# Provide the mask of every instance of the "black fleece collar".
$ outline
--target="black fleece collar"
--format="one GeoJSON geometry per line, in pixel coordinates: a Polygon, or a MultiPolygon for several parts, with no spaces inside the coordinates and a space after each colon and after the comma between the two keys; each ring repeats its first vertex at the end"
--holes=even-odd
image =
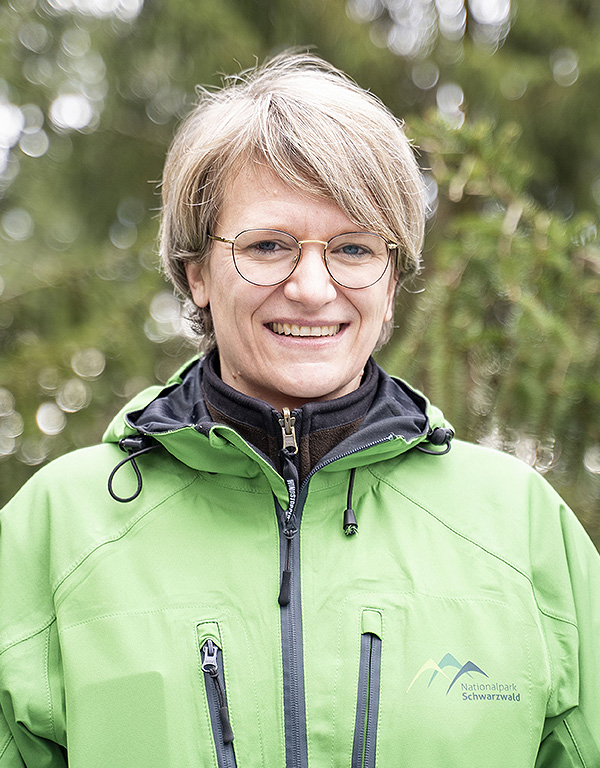
{"type": "MultiPolygon", "coordinates": [[[[356,432],[372,405],[379,384],[380,370],[371,358],[368,359],[359,388],[346,395],[330,400],[307,403],[300,408],[294,410],[296,438],[299,448],[297,463],[301,480],[305,477],[321,458],[346,438],[356,432]]],[[[279,421],[282,415],[266,402],[245,395],[224,383],[220,376],[218,355],[216,351],[208,354],[203,367],[202,387],[205,402],[213,420],[234,427],[242,437],[269,457],[276,467],[280,468],[281,429],[279,421]]]]}
{"type": "MultiPolygon", "coordinates": [[[[307,403],[293,412],[296,417],[296,430],[299,437],[312,431],[339,426],[356,421],[364,416],[370,408],[376,393],[379,379],[379,369],[370,357],[366,365],[360,386],[352,392],[344,396],[330,400],[307,403]]],[[[204,360],[202,386],[205,401],[209,408],[213,408],[239,423],[277,433],[279,412],[266,402],[246,395],[224,383],[220,376],[218,353],[214,350],[204,360]]]]}

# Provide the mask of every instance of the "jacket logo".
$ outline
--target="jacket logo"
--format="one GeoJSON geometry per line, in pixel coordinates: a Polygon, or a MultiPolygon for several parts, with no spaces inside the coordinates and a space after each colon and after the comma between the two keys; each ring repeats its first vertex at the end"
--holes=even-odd
{"type": "Polygon", "coordinates": [[[487,673],[471,660],[463,664],[456,659],[452,654],[446,653],[441,660],[437,663],[431,658],[421,667],[412,680],[407,690],[407,694],[423,674],[430,673],[427,689],[431,687],[436,678],[441,681],[443,677],[448,684],[446,691],[447,696],[460,679],[460,683],[455,689],[460,691],[460,700],[474,702],[482,701],[497,702],[519,702],[522,698],[516,682],[505,682],[491,681],[487,673]]]}
{"type": "Polygon", "coordinates": [[[446,696],[456,683],[463,675],[467,675],[472,678],[474,673],[480,674],[486,677],[489,677],[480,667],[470,660],[462,665],[451,653],[446,653],[442,659],[437,663],[431,658],[424,664],[414,677],[407,690],[407,694],[419,678],[424,674],[431,672],[427,688],[431,686],[434,680],[438,675],[442,675],[449,683],[446,693],[446,696]]]}

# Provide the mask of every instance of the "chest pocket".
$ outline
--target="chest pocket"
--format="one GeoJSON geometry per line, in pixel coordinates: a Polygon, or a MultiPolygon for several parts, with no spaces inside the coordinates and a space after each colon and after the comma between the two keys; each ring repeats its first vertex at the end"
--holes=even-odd
{"type": "Polygon", "coordinates": [[[457,598],[412,594],[403,597],[403,604],[385,611],[385,640],[382,644],[378,740],[378,765],[390,765],[397,759],[399,746],[410,759],[410,764],[425,766],[486,764],[487,768],[533,764],[549,691],[549,672],[538,626],[503,601],[483,598],[457,598]]]}

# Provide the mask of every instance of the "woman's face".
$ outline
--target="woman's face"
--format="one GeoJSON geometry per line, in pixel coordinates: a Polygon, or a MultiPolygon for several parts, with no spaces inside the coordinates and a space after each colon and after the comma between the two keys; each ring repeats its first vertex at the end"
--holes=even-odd
{"type": "MultiPolygon", "coordinates": [[[[250,284],[236,272],[231,253],[231,244],[214,241],[210,256],[204,264],[188,263],[187,274],[194,301],[200,307],[210,306],[220,356],[221,376],[226,383],[245,394],[264,400],[278,410],[286,406],[292,409],[310,401],[327,400],[347,394],[359,386],[364,366],[377,342],[384,322],[392,319],[395,281],[391,264],[380,281],[365,289],[347,289],[336,284],[328,274],[323,261],[323,246],[316,243],[303,245],[301,259],[292,275],[282,284],[265,287],[250,284]],[[324,334],[303,336],[279,333],[277,329],[285,324],[324,334]]],[[[214,235],[231,239],[245,229],[273,229],[289,232],[297,239],[326,241],[338,234],[357,231],[357,227],[333,201],[304,195],[290,188],[265,166],[248,166],[236,176],[229,187],[214,235]]]]}

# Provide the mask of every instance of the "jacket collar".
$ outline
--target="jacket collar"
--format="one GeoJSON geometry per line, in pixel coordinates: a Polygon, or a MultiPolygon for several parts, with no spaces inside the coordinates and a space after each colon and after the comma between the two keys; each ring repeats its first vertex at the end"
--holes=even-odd
{"type": "MultiPolygon", "coordinates": [[[[194,468],[212,472],[234,474],[249,477],[262,471],[277,477],[272,464],[232,429],[214,422],[206,405],[202,385],[206,361],[194,359],[173,376],[164,388],[154,387],[141,393],[116,416],[102,439],[106,442],[118,442],[124,438],[137,435],[149,436],[161,444],[176,458],[194,468]]],[[[357,457],[359,452],[377,447],[377,459],[391,457],[432,439],[432,435],[441,431],[452,434],[440,411],[431,406],[424,396],[399,379],[392,378],[373,363],[377,376],[376,389],[370,406],[357,431],[342,441],[320,463],[328,464],[342,457],[351,457],[344,461],[344,466],[364,464],[366,457],[357,457]]],[[[335,401],[328,401],[330,405],[312,403],[307,406],[312,428],[327,408],[337,408],[335,401]]]]}

